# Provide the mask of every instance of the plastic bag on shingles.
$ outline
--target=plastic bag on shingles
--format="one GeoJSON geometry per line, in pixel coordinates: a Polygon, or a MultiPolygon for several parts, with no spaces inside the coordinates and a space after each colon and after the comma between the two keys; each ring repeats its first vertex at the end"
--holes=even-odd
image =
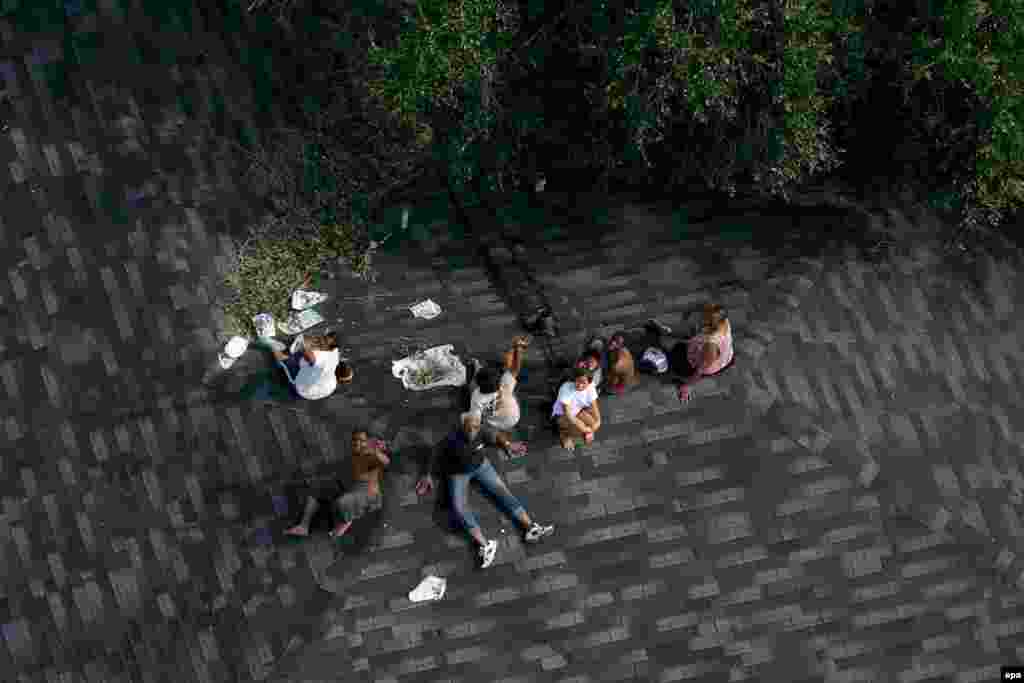
{"type": "Polygon", "coordinates": [[[393,376],[401,380],[405,388],[414,391],[421,391],[440,386],[463,386],[466,382],[466,368],[459,358],[452,353],[453,345],[449,344],[427,349],[392,363],[393,376]],[[430,373],[431,380],[424,382],[420,379],[425,371],[430,373]]]}
{"type": "Polygon", "coordinates": [[[322,322],[324,318],[314,310],[310,309],[291,313],[286,321],[278,325],[279,329],[284,333],[288,335],[296,335],[322,322]]]}
{"type": "Polygon", "coordinates": [[[293,292],[291,302],[291,306],[293,310],[300,311],[304,310],[323,302],[328,298],[327,295],[319,292],[298,289],[293,292]]]}
{"type": "Polygon", "coordinates": [[[641,369],[654,374],[664,374],[668,369],[668,360],[664,352],[660,349],[653,347],[649,347],[644,352],[641,358],[640,365],[641,369]]]}
{"type": "Polygon", "coordinates": [[[420,602],[428,600],[439,600],[443,598],[446,587],[446,579],[432,575],[424,578],[418,586],[411,591],[408,596],[411,602],[420,602]]]}

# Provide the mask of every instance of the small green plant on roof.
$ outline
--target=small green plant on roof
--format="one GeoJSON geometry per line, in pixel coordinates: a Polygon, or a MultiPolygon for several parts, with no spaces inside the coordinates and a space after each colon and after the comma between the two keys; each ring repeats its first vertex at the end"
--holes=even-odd
{"type": "Polygon", "coordinates": [[[372,257],[377,245],[369,241],[364,230],[348,222],[321,226],[314,236],[305,238],[266,237],[257,232],[238,248],[236,262],[224,280],[231,292],[231,297],[224,305],[228,334],[248,336],[254,333],[252,318],[259,313],[270,313],[278,323],[289,317],[291,292],[307,283],[307,278],[318,273],[332,261],[342,260],[358,278],[372,280],[376,277],[372,265],[372,257]]]}

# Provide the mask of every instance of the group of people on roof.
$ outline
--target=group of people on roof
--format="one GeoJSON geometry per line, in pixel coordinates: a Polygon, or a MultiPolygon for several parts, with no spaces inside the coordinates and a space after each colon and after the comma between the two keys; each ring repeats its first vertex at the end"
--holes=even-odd
{"type": "MultiPolygon", "coordinates": [[[[555,527],[534,521],[519,498],[513,495],[488,458],[486,449],[494,447],[511,459],[527,454],[527,445],[511,436],[522,415],[516,391],[530,336],[515,336],[509,349],[503,353],[500,368],[493,368],[472,358],[468,364],[469,405],[458,426],[445,438],[441,448],[435,449],[414,489],[420,497],[433,491],[435,465],[443,472],[454,520],[463,528],[476,546],[481,568],[489,567],[495,559],[498,542],[485,536],[475,514],[466,507],[469,485],[473,480],[520,526],[525,542],[534,543],[553,533],[555,527]]],[[[640,371],[648,364],[653,373],[667,372],[677,380],[679,401],[690,401],[691,387],[703,377],[716,375],[733,363],[732,328],[721,306],[712,303],[704,306],[701,326],[691,338],[678,340],[669,347],[672,329],[654,319],[646,324],[654,342],[637,364],[621,333],[592,341],[573,367],[571,377],[561,384],[550,413],[562,447],[572,452],[580,439],[585,444],[593,443],[602,425],[599,392],[618,396],[638,383],[640,371]]],[[[310,489],[300,522],[285,532],[292,536],[307,536],[312,518],[323,503],[332,504],[337,521],[330,535],[341,538],[358,518],[382,506],[381,475],[391,461],[387,445],[361,428],[352,432],[353,486],[347,490],[337,481],[310,489]]],[[[308,398],[322,398],[328,373],[337,382],[352,381],[351,367],[342,378],[334,376],[338,364],[322,354],[337,353],[337,341],[332,335],[313,339],[308,351],[290,357],[282,352],[275,354],[298,391],[297,379],[308,378],[303,390],[308,398]]]]}

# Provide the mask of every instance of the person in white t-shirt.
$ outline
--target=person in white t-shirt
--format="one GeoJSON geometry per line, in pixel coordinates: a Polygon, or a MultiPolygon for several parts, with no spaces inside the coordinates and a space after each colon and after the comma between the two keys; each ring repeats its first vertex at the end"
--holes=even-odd
{"type": "Polygon", "coordinates": [[[512,441],[509,433],[513,430],[520,420],[520,408],[515,392],[525,350],[529,345],[531,339],[527,336],[517,336],[513,341],[511,349],[504,354],[504,369],[499,379],[491,368],[479,367],[479,361],[472,361],[478,367],[470,384],[471,394],[469,412],[481,420],[481,430],[485,441],[502,449],[509,458],[518,457],[526,454],[527,448],[525,443],[512,441]]]}
{"type": "Polygon", "coordinates": [[[575,447],[575,439],[582,438],[587,445],[593,443],[595,433],[602,426],[597,391],[593,384],[591,373],[585,369],[577,367],[573,373],[573,380],[562,384],[553,407],[552,417],[557,421],[561,445],[567,450],[572,451],[575,447]]]}
{"type": "MultiPolygon", "coordinates": [[[[337,339],[333,332],[316,339],[317,343],[307,342],[301,348],[291,355],[275,350],[274,355],[285,372],[288,380],[299,397],[309,400],[318,400],[328,397],[336,390],[338,383],[337,371],[341,362],[337,339]]],[[[347,371],[343,381],[351,381],[351,369],[346,366],[347,371]]]]}

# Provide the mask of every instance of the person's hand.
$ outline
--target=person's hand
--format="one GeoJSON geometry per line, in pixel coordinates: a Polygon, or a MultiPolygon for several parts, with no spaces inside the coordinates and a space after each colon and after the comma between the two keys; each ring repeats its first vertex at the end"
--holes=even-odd
{"type": "Polygon", "coordinates": [[[434,483],[432,478],[428,476],[420,478],[415,488],[416,493],[421,496],[428,495],[434,489],[434,483]]]}
{"type": "Polygon", "coordinates": [[[684,403],[689,401],[691,396],[690,388],[685,384],[681,384],[678,390],[678,395],[679,401],[684,403]]]}
{"type": "Polygon", "coordinates": [[[527,454],[528,450],[527,444],[524,442],[510,442],[506,448],[507,457],[512,458],[521,457],[527,454]]]}

